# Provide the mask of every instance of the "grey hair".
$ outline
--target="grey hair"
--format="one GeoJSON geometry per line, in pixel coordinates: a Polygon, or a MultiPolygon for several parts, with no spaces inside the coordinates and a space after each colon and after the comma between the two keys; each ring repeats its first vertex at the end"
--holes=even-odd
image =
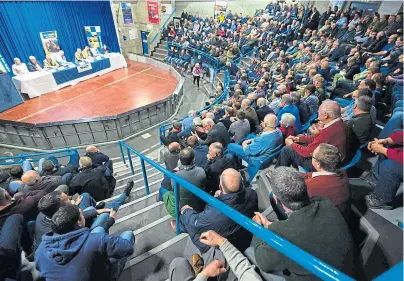
{"type": "Polygon", "coordinates": [[[257,101],[257,105],[258,107],[262,107],[266,105],[266,99],[261,97],[261,99],[260,97],[257,101]]]}
{"type": "Polygon", "coordinates": [[[320,163],[320,167],[326,171],[331,172],[337,172],[341,171],[338,168],[338,167],[341,161],[341,156],[337,148],[334,146],[330,144],[324,143],[319,144],[319,149],[315,156],[315,160],[320,163]]]}
{"type": "Polygon", "coordinates": [[[204,125],[208,125],[212,126],[214,125],[214,121],[210,118],[206,118],[202,120],[202,124],[204,125]]]}
{"type": "Polygon", "coordinates": [[[331,118],[336,119],[341,117],[341,109],[340,105],[336,102],[332,100],[327,99],[321,105],[323,109],[331,118]]]}
{"type": "Polygon", "coordinates": [[[285,206],[293,211],[299,210],[310,203],[310,199],[307,192],[307,189],[304,178],[296,169],[288,167],[277,167],[274,171],[270,180],[271,187],[273,192],[285,206]]]}
{"type": "Polygon", "coordinates": [[[282,84],[278,86],[277,90],[281,93],[285,93],[287,91],[287,87],[284,85],[282,84]]]}
{"type": "Polygon", "coordinates": [[[202,119],[199,117],[197,117],[193,119],[193,125],[198,126],[200,126],[202,123],[202,119]]]}
{"type": "Polygon", "coordinates": [[[213,112],[207,112],[206,114],[206,118],[212,119],[213,121],[214,117],[215,117],[213,112]]]}
{"type": "Polygon", "coordinates": [[[267,114],[264,118],[264,123],[266,127],[271,128],[276,128],[277,126],[278,120],[276,115],[274,114],[267,114]]]}
{"type": "Polygon", "coordinates": [[[196,113],[196,111],[194,110],[190,110],[188,113],[188,115],[195,115],[196,113]]]}
{"type": "Polygon", "coordinates": [[[360,96],[360,97],[356,99],[356,104],[357,106],[361,111],[370,112],[371,109],[373,105],[373,101],[372,97],[366,96],[360,96]]]}
{"type": "Polygon", "coordinates": [[[281,117],[281,124],[285,126],[286,127],[293,127],[295,124],[296,119],[294,115],[290,113],[283,113],[281,117]]]}
{"type": "Polygon", "coordinates": [[[284,94],[282,97],[282,102],[288,105],[292,104],[292,98],[290,94],[284,94]]]}
{"type": "Polygon", "coordinates": [[[33,56],[29,56],[29,58],[30,60],[35,59],[37,59],[33,56]]]}
{"type": "Polygon", "coordinates": [[[300,103],[301,95],[297,92],[291,92],[290,95],[291,96],[292,104],[298,104],[300,103]]]}
{"type": "Polygon", "coordinates": [[[246,106],[250,106],[251,102],[249,99],[246,98],[242,100],[242,104],[245,104],[246,106]]]}
{"type": "Polygon", "coordinates": [[[215,142],[210,145],[213,149],[214,152],[221,155],[223,152],[223,145],[219,142],[215,142]]]}

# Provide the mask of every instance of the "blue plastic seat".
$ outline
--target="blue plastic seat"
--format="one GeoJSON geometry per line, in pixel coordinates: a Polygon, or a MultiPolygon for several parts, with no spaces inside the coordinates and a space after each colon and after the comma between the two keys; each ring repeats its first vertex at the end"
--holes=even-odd
{"type": "Polygon", "coordinates": [[[262,169],[267,168],[273,160],[273,159],[279,155],[281,151],[281,148],[275,152],[269,155],[263,160],[262,160],[258,166],[253,165],[249,164],[248,166],[248,170],[249,180],[248,178],[249,183],[251,183],[258,171],[262,169]]]}
{"type": "Polygon", "coordinates": [[[308,121],[302,126],[300,132],[298,133],[301,133],[308,130],[311,124],[311,122],[312,122],[316,119],[318,118],[318,113],[313,114],[311,117],[310,115],[309,121],[308,121]]]}

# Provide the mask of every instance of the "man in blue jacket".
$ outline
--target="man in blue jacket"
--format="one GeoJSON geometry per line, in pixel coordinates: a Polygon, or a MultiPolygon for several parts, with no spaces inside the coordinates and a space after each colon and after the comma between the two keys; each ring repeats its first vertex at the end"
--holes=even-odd
{"type": "Polygon", "coordinates": [[[277,128],[278,118],[273,114],[269,114],[265,116],[264,120],[261,124],[263,130],[261,134],[253,139],[246,140],[240,145],[232,143],[228,145],[228,149],[230,153],[239,157],[246,161],[250,165],[259,166],[261,162],[265,160],[269,155],[281,149],[283,142],[283,137],[281,131],[277,128]]]}
{"type": "MultiPolygon", "coordinates": [[[[193,210],[190,206],[186,205],[181,208],[180,227],[180,232],[189,234],[195,246],[203,253],[208,251],[210,247],[200,242],[200,234],[209,230],[213,230],[229,240],[237,249],[243,252],[249,247],[253,235],[228,217],[224,215],[218,210],[210,205],[206,205],[205,209],[199,213],[193,210]]],[[[242,178],[239,172],[234,169],[230,168],[223,171],[220,180],[219,190],[215,194],[216,198],[246,216],[252,218],[255,212],[258,208],[258,198],[256,192],[250,188],[244,188],[242,185],[242,178]]],[[[175,223],[171,226],[175,229],[175,223]]]]}
{"type": "Polygon", "coordinates": [[[91,232],[85,225],[85,219],[82,213],[76,205],[68,205],[60,208],[53,216],[51,225],[52,231],[44,235],[41,243],[36,252],[35,257],[36,268],[40,271],[41,276],[47,280],[69,281],[73,280],[77,281],[104,280],[118,280],[119,276],[123,269],[127,258],[133,253],[134,237],[131,231],[122,233],[120,237],[111,236],[107,235],[97,228],[91,232]],[[109,259],[115,259],[111,262],[109,259]]]}
{"type": "Polygon", "coordinates": [[[280,125],[280,121],[282,116],[284,113],[288,113],[292,114],[295,118],[296,119],[295,123],[295,127],[297,132],[300,132],[301,126],[299,110],[297,106],[292,103],[292,97],[288,94],[286,94],[282,96],[282,97],[280,105],[280,109],[277,116],[278,122],[278,126],[280,125]]]}

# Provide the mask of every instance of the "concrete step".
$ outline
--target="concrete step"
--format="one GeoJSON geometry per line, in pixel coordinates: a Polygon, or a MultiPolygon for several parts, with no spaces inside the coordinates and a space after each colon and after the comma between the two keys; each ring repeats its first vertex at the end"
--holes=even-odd
{"type": "Polygon", "coordinates": [[[188,234],[181,234],[176,236],[168,241],[135,258],[128,261],[122,274],[119,280],[158,281],[162,281],[168,279],[168,269],[170,264],[174,258],[183,256],[184,249],[187,241],[188,234]]]}
{"type": "Polygon", "coordinates": [[[164,48],[156,48],[154,51],[153,55],[155,54],[159,54],[167,56],[167,50],[164,48]]]}
{"type": "MultiPolygon", "coordinates": [[[[126,204],[133,201],[137,200],[147,195],[145,189],[144,184],[138,183],[135,183],[135,185],[139,185],[141,186],[136,186],[132,189],[129,200],[126,204]]],[[[161,185],[162,178],[157,178],[153,181],[148,181],[150,194],[151,193],[152,193],[159,190],[159,188],[161,185]]],[[[118,190],[113,196],[103,201],[107,203],[113,200],[121,194],[123,193],[124,189],[123,187],[122,189],[118,190]]],[[[142,182],[143,183],[143,179],[142,182]]]]}
{"type": "Polygon", "coordinates": [[[167,55],[157,54],[159,53],[153,53],[152,58],[162,61],[167,57],[167,55]]]}
{"type": "MultiPolygon", "coordinates": [[[[148,179],[149,184],[158,180],[162,180],[163,178],[163,174],[158,171],[154,170],[155,171],[149,172],[147,173],[148,179]]],[[[113,197],[114,196],[121,194],[124,190],[128,181],[132,178],[131,177],[130,175],[127,180],[121,181],[122,183],[119,185],[117,184],[113,193],[113,197]]],[[[144,181],[143,176],[139,177],[140,178],[134,179],[134,189],[141,187],[144,185],[144,181]]]]}
{"type": "Polygon", "coordinates": [[[143,227],[167,215],[166,207],[163,202],[157,202],[141,210],[120,218],[116,220],[114,225],[110,229],[110,233],[120,233],[124,231],[128,231],[129,230],[134,231],[143,227]]]}
{"type": "MultiPolygon", "coordinates": [[[[135,181],[139,179],[143,179],[143,175],[142,170],[143,169],[139,168],[133,171],[136,172],[132,175],[130,168],[129,171],[124,175],[122,175],[118,178],[116,178],[116,186],[119,186],[126,185],[127,181],[131,179],[135,181]]],[[[150,166],[148,167],[146,167],[145,166],[147,175],[157,172],[158,171],[154,168],[150,166]]]]}
{"type": "MultiPolygon", "coordinates": [[[[153,192],[152,192],[148,195],[139,198],[133,199],[127,203],[121,206],[118,211],[115,218],[116,220],[136,212],[141,210],[155,203],[156,203],[156,194],[158,194],[158,190],[153,192]]],[[[158,186],[157,183],[156,186],[158,186]]]]}
{"type": "Polygon", "coordinates": [[[136,257],[141,255],[154,248],[162,244],[175,237],[175,233],[171,230],[170,222],[173,218],[169,215],[167,215],[135,231],[134,232],[136,242],[134,249],[134,253],[129,259],[129,260],[136,257]]]}
{"type": "MultiPolygon", "coordinates": [[[[131,174],[131,170],[129,166],[129,164],[127,168],[126,166],[126,169],[121,169],[120,171],[116,172],[114,170],[115,176],[116,181],[117,179],[117,183],[122,180],[126,180],[131,174]]],[[[142,169],[140,163],[139,164],[139,165],[134,166],[134,171],[135,175],[138,175],[140,173],[142,173],[142,169]]],[[[154,169],[150,164],[145,163],[145,167],[147,172],[148,172],[154,169]]]]}
{"type": "MultiPolygon", "coordinates": [[[[127,160],[125,165],[119,158],[115,160],[112,161],[114,161],[113,165],[114,173],[117,173],[129,167],[129,163],[127,160]]],[[[134,157],[132,157],[132,161],[134,168],[139,167],[140,167],[140,161],[138,157],[136,156],[134,157]]],[[[158,159],[156,158],[149,158],[153,161],[158,162],[158,159]]],[[[126,160],[129,158],[125,157],[126,160]]]]}

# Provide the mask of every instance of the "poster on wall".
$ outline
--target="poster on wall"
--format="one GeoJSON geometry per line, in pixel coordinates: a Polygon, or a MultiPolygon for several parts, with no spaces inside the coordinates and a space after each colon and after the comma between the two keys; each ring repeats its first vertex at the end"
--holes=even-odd
{"type": "Polygon", "coordinates": [[[133,24],[132,12],[131,7],[131,3],[121,3],[121,5],[123,17],[124,24],[133,24]]]}
{"type": "Polygon", "coordinates": [[[101,35],[101,31],[100,26],[85,26],[85,32],[88,44],[90,47],[91,48],[100,48],[102,45],[101,35]]]}
{"type": "Polygon", "coordinates": [[[172,5],[170,4],[166,4],[162,3],[161,6],[161,13],[165,15],[171,15],[172,13],[172,5]]]}
{"type": "Polygon", "coordinates": [[[48,31],[44,32],[40,32],[40,36],[45,52],[46,56],[48,54],[54,54],[59,52],[60,50],[60,46],[58,42],[57,36],[57,32],[55,31],[48,31]]]}
{"type": "Polygon", "coordinates": [[[0,53],[0,74],[5,73],[10,73],[10,69],[7,63],[2,55],[0,53]]]}
{"type": "Polygon", "coordinates": [[[227,7],[227,2],[225,1],[220,1],[216,0],[215,3],[215,8],[214,15],[215,17],[219,16],[221,12],[224,14],[226,13],[227,7]]]}
{"type": "Polygon", "coordinates": [[[158,2],[148,1],[147,0],[147,5],[148,17],[149,23],[154,24],[158,24],[160,23],[159,14],[158,2]]]}

